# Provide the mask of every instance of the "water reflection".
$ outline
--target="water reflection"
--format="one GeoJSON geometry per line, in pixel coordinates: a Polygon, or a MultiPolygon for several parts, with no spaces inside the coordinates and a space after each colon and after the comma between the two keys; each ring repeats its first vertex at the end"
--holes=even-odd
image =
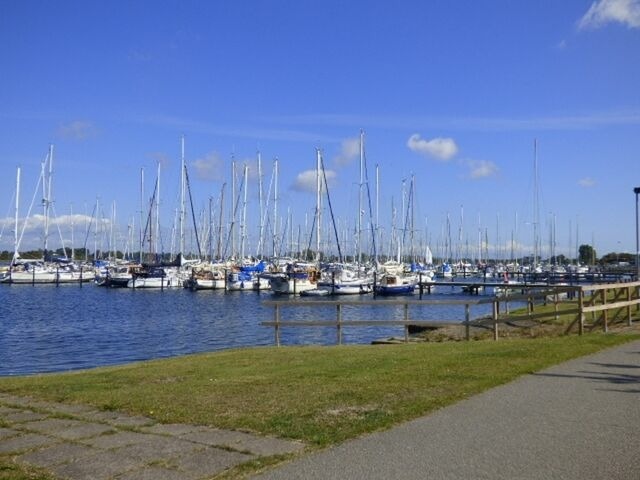
{"type": "MultiPolygon", "coordinates": [[[[205,291],[195,292],[179,289],[161,291],[99,288],[89,285],[81,289],[76,286],[5,286],[0,287],[3,310],[0,326],[0,376],[61,371],[246,346],[274,345],[274,333],[272,328],[261,326],[260,322],[273,319],[273,308],[263,305],[263,300],[275,299],[270,293],[205,291]]],[[[306,328],[282,328],[281,344],[334,344],[337,340],[335,327],[306,328]]],[[[342,316],[344,320],[382,320],[403,318],[403,308],[399,306],[383,306],[384,299],[374,306],[343,306],[342,316]]],[[[402,327],[344,327],[342,340],[349,343],[368,343],[377,338],[403,334],[402,327]]],[[[425,306],[410,306],[410,319],[460,320],[465,317],[463,307],[425,306]]],[[[282,308],[282,320],[336,319],[336,306],[282,308]]],[[[489,306],[473,306],[473,316],[489,313],[489,306]]],[[[446,290],[447,299],[460,296],[446,290]]],[[[311,302],[315,299],[297,299],[290,301],[311,302]]],[[[434,295],[424,298],[438,298],[434,295]]]]}

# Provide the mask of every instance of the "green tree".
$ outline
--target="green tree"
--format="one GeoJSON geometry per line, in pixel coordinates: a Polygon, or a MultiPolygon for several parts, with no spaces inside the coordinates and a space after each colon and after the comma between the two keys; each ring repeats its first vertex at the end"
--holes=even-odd
{"type": "Polygon", "coordinates": [[[579,246],[579,263],[591,265],[594,264],[597,258],[595,249],[590,245],[584,244],[579,246]]]}

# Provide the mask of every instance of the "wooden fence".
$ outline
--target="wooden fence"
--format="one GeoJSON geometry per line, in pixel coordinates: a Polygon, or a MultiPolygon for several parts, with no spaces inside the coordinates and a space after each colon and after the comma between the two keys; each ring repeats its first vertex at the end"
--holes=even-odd
{"type": "Polygon", "coordinates": [[[336,331],[336,343],[342,344],[343,327],[381,326],[402,326],[404,330],[404,341],[409,342],[409,327],[437,328],[445,326],[458,325],[464,327],[467,341],[471,338],[470,331],[472,327],[492,329],[494,341],[500,337],[500,324],[525,327],[559,320],[561,316],[575,316],[565,332],[569,334],[576,325],[581,336],[586,328],[593,330],[601,324],[606,332],[610,323],[619,320],[623,308],[628,325],[632,323],[632,307],[640,312],[640,282],[601,285],[575,286],[524,287],[519,286],[503,295],[485,298],[445,300],[403,298],[390,300],[352,300],[348,299],[304,301],[276,300],[265,301],[264,305],[274,307],[274,320],[262,322],[263,326],[274,327],[275,345],[281,346],[281,328],[298,327],[334,327],[336,331]],[[359,320],[345,318],[343,309],[347,307],[402,307],[404,317],[400,320],[359,320]],[[282,320],[282,309],[311,308],[316,307],[335,308],[335,318],[315,320],[282,320]],[[455,319],[440,319],[412,318],[411,307],[428,305],[451,306],[460,308],[460,316],[455,319]],[[491,303],[491,314],[472,317],[472,307],[491,303]],[[526,313],[511,314],[508,307],[515,302],[526,304],[526,313]],[[591,324],[586,321],[587,313],[592,315],[591,324]],[[608,314],[609,310],[615,310],[611,319],[608,314]],[[554,307],[540,310],[541,305],[554,307]],[[515,289],[523,293],[514,293],[515,289]]]}

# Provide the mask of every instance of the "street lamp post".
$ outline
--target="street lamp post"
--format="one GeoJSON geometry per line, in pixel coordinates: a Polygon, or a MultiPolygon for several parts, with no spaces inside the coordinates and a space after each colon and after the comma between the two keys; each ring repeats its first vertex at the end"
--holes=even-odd
{"type": "Polygon", "coordinates": [[[640,234],[639,227],[638,204],[638,197],[640,193],[640,187],[635,187],[634,190],[635,197],[636,235],[636,256],[635,260],[636,268],[636,281],[640,281],[640,234]]]}

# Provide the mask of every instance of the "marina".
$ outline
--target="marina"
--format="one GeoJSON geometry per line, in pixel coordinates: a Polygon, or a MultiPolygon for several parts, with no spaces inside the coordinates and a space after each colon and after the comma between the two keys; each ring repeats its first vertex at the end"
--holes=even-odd
{"type": "MultiPolygon", "coordinates": [[[[310,325],[318,321],[316,328],[282,329],[277,332],[277,343],[288,345],[331,345],[337,343],[368,344],[385,337],[406,337],[409,323],[418,325],[426,320],[440,324],[458,324],[493,315],[495,300],[514,307],[527,304],[523,292],[545,291],[542,285],[513,286],[509,297],[496,297],[489,284],[468,278],[467,282],[436,282],[429,284],[430,294],[421,287],[412,295],[392,298],[370,294],[328,297],[277,295],[268,290],[195,290],[188,288],[105,288],[92,284],[5,285],[0,287],[0,297],[3,303],[3,319],[0,323],[0,376],[42,373],[80,369],[203,352],[245,347],[274,345],[274,306],[278,305],[275,318],[284,325],[310,325]],[[463,291],[473,285],[478,287],[478,296],[463,291]]],[[[599,285],[583,287],[598,291],[599,285]]],[[[563,287],[568,292],[576,288],[567,286],[563,287]]]]}
{"type": "MultiPolygon", "coordinates": [[[[310,297],[277,296],[267,291],[226,292],[222,290],[193,291],[185,288],[156,289],[102,288],[92,285],[45,285],[5,285],[0,287],[0,295],[3,305],[3,319],[0,323],[0,375],[16,375],[80,369],[208,351],[273,344],[273,331],[260,323],[273,317],[272,307],[265,305],[266,301],[275,300],[310,304],[318,300],[310,297]]],[[[343,342],[368,344],[379,338],[404,334],[402,326],[372,326],[343,329],[343,342]]],[[[284,344],[335,344],[335,328],[328,328],[283,331],[282,340],[284,344]]],[[[373,303],[360,308],[344,307],[345,315],[354,320],[386,320],[403,318],[403,308],[398,306],[381,309],[373,303]]],[[[335,317],[335,307],[322,308],[301,306],[283,315],[283,320],[329,319],[335,317]]],[[[446,306],[418,306],[411,310],[420,316],[463,320],[463,312],[446,306]]],[[[458,289],[447,288],[442,294],[433,293],[429,298],[441,298],[449,300],[469,298],[458,289]]],[[[349,296],[354,301],[371,302],[372,295],[349,296]]],[[[477,314],[489,314],[491,306],[486,304],[477,314]]]]}

